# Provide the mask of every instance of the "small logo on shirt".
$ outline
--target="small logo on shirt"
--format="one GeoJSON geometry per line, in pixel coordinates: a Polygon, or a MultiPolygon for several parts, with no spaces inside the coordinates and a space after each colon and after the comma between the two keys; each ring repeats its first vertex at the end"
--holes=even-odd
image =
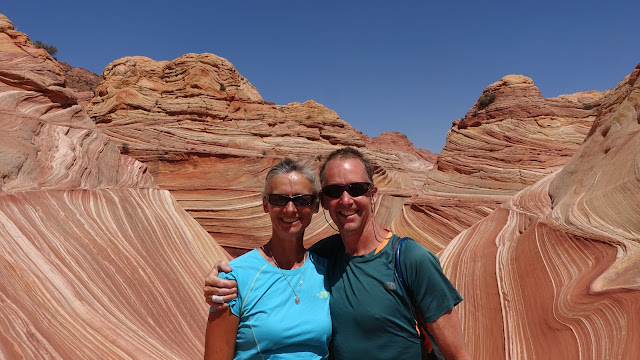
{"type": "Polygon", "coordinates": [[[316,295],[319,296],[317,297],[324,299],[328,298],[329,296],[328,292],[324,291],[322,291],[316,295]]]}
{"type": "Polygon", "coordinates": [[[388,290],[396,290],[396,284],[393,282],[384,282],[383,285],[384,288],[388,290]]]}

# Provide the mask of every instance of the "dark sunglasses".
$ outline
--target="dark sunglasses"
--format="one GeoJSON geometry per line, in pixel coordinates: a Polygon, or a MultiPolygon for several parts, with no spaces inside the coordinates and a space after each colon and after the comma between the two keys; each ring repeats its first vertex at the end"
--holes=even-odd
{"type": "Polygon", "coordinates": [[[372,184],[367,182],[355,182],[344,185],[338,184],[334,184],[328,185],[322,188],[322,194],[323,194],[331,198],[335,198],[336,199],[341,197],[345,190],[350,196],[355,197],[361,196],[367,193],[370,189],[372,184]]]}
{"type": "Polygon", "coordinates": [[[268,202],[273,206],[286,206],[289,202],[293,202],[294,206],[309,206],[313,204],[316,199],[316,196],[311,194],[303,194],[297,195],[290,197],[285,195],[279,194],[268,194],[268,202]]]}

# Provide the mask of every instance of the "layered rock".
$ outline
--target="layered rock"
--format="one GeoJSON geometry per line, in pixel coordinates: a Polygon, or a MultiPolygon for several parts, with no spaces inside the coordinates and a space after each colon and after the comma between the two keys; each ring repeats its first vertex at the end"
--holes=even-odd
{"type": "MultiPolygon", "coordinates": [[[[376,181],[387,195],[381,207],[386,212],[380,215],[388,225],[392,218],[386,211],[400,212],[402,208],[398,197],[407,198],[417,192],[432,164],[423,158],[418,151],[404,144],[402,150],[369,150],[366,146],[371,140],[339,118],[335,112],[313,101],[277,105],[264,101],[256,89],[225,59],[212,54],[186,54],[172,61],[155,61],[142,57],[123,58],[108,65],[103,74],[105,80],[96,90],[96,96],[86,108],[87,112],[110,138],[120,146],[123,152],[145,163],[161,188],[170,190],[181,204],[217,241],[235,254],[257,246],[266,241],[270,234],[270,223],[261,205],[261,193],[266,171],[285,156],[306,161],[317,167],[326,154],[341,146],[358,147],[373,159],[376,181]]],[[[318,213],[307,232],[307,239],[311,243],[333,232],[322,215],[318,213]]]]}
{"type": "Polygon", "coordinates": [[[632,74],[623,80],[600,105],[595,122],[582,146],[564,167],[521,191],[480,221],[453,239],[440,255],[446,272],[466,299],[459,308],[468,342],[475,358],[541,359],[575,359],[632,358],[640,351],[640,277],[638,273],[640,257],[640,176],[640,83],[637,79],[640,65],[632,74]]]}
{"type": "Polygon", "coordinates": [[[409,232],[419,238],[425,239],[424,244],[436,251],[441,250],[455,236],[489,214],[517,192],[559,169],[575,154],[591,127],[598,107],[606,94],[593,91],[544,99],[530,78],[518,75],[509,75],[486,88],[476,104],[462,119],[455,121],[447,136],[447,141],[434,167],[428,174],[421,193],[406,206],[403,216],[395,219],[394,228],[401,232],[409,232]]]}
{"type": "Polygon", "coordinates": [[[43,50],[33,47],[26,36],[16,31],[6,17],[0,14],[0,279],[0,359],[114,359],[118,358],[189,359],[202,357],[207,309],[201,298],[202,279],[216,259],[228,258],[228,254],[177,204],[168,191],[159,189],[144,165],[131,157],[121,155],[116,145],[100,131],[77,103],[75,92],[65,87],[66,79],[60,65],[43,50]]]}

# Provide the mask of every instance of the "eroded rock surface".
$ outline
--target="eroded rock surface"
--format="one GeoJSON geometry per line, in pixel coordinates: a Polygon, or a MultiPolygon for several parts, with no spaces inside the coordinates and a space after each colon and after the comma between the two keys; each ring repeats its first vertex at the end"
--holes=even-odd
{"type": "MultiPolygon", "coordinates": [[[[172,61],[156,61],[142,57],[123,58],[108,65],[103,74],[105,80],[96,90],[96,96],[86,108],[87,112],[110,138],[120,146],[123,152],[145,163],[161,188],[170,190],[182,206],[221,244],[235,255],[267,242],[271,230],[268,217],[263,211],[260,195],[266,173],[270,167],[286,156],[319,166],[324,156],[340,146],[354,146],[365,152],[374,162],[377,183],[386,195],[381,202],[381,216],[387,224],[402,208],[402,202],[420,189],[432,164],[425,153],[416,150],[407,139],[397,149],[388,146],[366,147],[373,141],[344,121],[333,111],[313,101],[277,105],[264,101],[256,89],[225,59],[212,54],[186,54],[172,61]]],[[[308,243],[313,242],[334,232],[320,212],[307,231],[308,243]]]]}
{"type": "Polygon", "coordinates": [[[640,242],[640,101],[640,84],[637,80],[639,68],[622,81],[600,105],[595,122],[582,146],[564,167],[521,191],[480,221],[453,239],[440,255],[446,272],[466,298],[460,307],[461,316],[469,344],[476,359],[566,358],[597,359],[608,358],[633,359],[640,350],[640,290],[639,286],[640,242]]]}

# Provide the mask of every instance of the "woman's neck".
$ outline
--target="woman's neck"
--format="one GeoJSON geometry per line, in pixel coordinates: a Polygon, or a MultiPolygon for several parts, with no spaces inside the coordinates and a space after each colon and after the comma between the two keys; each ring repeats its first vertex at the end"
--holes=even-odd
{"type": "Polygon", "coordinates": [[[306,251],[303,245],[302,240],[298,241],[292,241],[288,239],[280,239],[272,237],[269,242],[262,247],[262,250],[266,259],[279,268],[287,270],[296,269],[304,264],[306,251]]]}

